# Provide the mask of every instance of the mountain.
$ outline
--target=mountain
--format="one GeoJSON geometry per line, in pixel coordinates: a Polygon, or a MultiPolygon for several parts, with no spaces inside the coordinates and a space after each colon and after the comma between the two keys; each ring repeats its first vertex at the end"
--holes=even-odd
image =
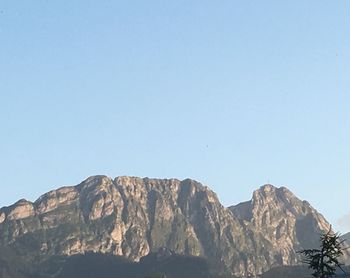
{"type": "Polygon", "coordinates": [[[328,231],[330,225],[321,214],[320,214],[306,201],[301,201],[290,191],[286,187],[277,188],[271,185],[265,185],[253,193],[253,197],[251,201],[241,203],[235,206],[229,208],[237,218],[241,220],[242,225],[251,233],[251,237],[257,246],[264,246],[268,245],[267,251],[264,255],[266,259],[266,264],[271,264],[272,260],[275,265],[293,265],[298,263],[299,255],[295,252],[304,249],[319,247],[319,233],[322,231],[328,231]]]}
{"type": "Polygon", "coordinates": [[[265,185],[254,192],[252,200],[227,208],[222,205],[213,191],[196,181],[188,179],[181,181],[174,179],[155,179],[131,177],[118,177],[114,179],[104,176],[92,176],[76,186],[63,187],[45,194],[33,203],[26,200],[21,200],[11,206],[0,209],[0,246],[11,249],[16,259],[33,268],[57,256],[69,257],[90,252],[120,256],[138,263],[143,257],[162,248],[166,248],[179,255],[204,258],[218,269],[239,277],[251,275],[256,276],[274,267],[284,265],[295,265],[300,263],[299,250],[318,246],[319,233],[329,229],[329,224],[308,202],[300,200],[286,188],[277,188],[271,185],[265,185]]]}
{"type": "Polygon", "coordinates": [[[341,236],[343,240],[345,240],[347,244],[350,244],[350,232],[348,233],[347,233],[341,236]]]}

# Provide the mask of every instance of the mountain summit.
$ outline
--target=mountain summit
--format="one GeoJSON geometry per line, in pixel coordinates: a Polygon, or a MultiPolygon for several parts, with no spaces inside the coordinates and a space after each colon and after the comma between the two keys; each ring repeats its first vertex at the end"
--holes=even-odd
{"type": "Polygon", "coordinates": [[[291,265],[298,264],[300,258],[296,252],[305,249],[319,247],[319,233],[323,231],[329,231],[330,225],[323,216],[316,211],[307,201],[302,201],[295,196],[291,191],[284,187],[277,188],[272,185],[267,184],[254,191],[251,201],[241,203],[235,206],[229,208],[236,217],[240,219],[243,226],[253,234],[253,238],[256,242],[256,246],[265,246],[265,251],[266,265],[273,261],[275,265],[291,265]],[[267,240],[268,248],[262,242],[267,240]]]}
{"type": "Polygon", "coordinates": [[[297,264],[301,261],[297,251],[305,248],[316,247],[318,243],[319,233],[329,229],[329,223],[308,202],[300,200],[285,187],[277,188],[271,185],[265,185],[254,192],[251,200],[228,208],[224,207],[219,201],[215,193],[199,182],[189,179],[181,181],[176,179],[155,179],[132,177],[118,177],[113,179],[105,176],[92,176],[78,185],[65,187],[46,193],[33,203],[23,199],[11,206],[0,208],[0,245],[5,248],[11,248],[15,254],[28,262],[36,263],[58,255],[70,256],[90,252],[111,254],[122,256],[137,262],[144,256],[161,249],[170,250],[175,254],[197,256],[206,258],[232,275],[240,276],[257,275],[276,266],[297,264]]]}

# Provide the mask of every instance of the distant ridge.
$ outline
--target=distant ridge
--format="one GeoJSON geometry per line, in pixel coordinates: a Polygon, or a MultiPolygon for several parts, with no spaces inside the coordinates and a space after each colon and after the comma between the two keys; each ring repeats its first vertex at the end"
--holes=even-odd
{"type": "Polygon", "coordinates": [[[113,179],[105,176],[91,176],[77,186],[67,186],[46,193],[33,203],[23,199],[11,206],[0,208],[0,246],[12,249],[16,257],[27,265],[34,265],[44,262],[53,256],[71,256],[91,252],[121,256],[136,262],[151,252],[164,248],[180,255],[203,257],[227,273],[239,277],[250,275],[254,277],[276,266],[289,265],[296,265],[300,264],[299,250],[318,246],[319,233],[329,229],[329,223],[307,202],[299,199],[285,187],[278,188],[269,184],[265,185],[254,191],[252,200],[227,208],[220,203],[215,193],[195,180],[157,179],[130,177],[118,177],[113,179]]]}

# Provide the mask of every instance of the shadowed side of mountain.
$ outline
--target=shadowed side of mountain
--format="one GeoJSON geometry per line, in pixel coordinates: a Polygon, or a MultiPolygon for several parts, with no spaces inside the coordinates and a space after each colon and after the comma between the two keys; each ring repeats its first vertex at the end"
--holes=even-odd
{"type": "Polygon", "coordinates": [[[69,256],[71,257],[61,256],[55,256],[35,266],[25,268],[23,265],[16,268],[12,265],[7,271],[9,272],[3,272],[2,278],[42,278],[46,277],[57,278],[136,278],[157,277],[180,278],[212,278],[216,277],[223,278],[232,278],[234,277],[222,273],[213,267],[206,259],[197,257],[176,255],[171,252],[164,254],[164,250],[155,253],[151,253],[145,257],[139,262],[133,262],[123,257],[111,255],[112,254],[91,253],[69,256]]]}
{"type": "Polygon", "coordinates": [[[27,278],[30,271],[29,267],[26,263],[26,262],[20,259],[16,253],[12,249],[7,247],[1,246],[0,249],[0,277],[3,278],[27,278]]]}
{"type": "Polygon", "coordinates": [[[345,239],[345,241],[349,246],[350,244],[350,233],[347,233],[341,236],[341,237],[344,241],[345,239]]]}
{"type": "Polygon", "coordinates": [[[312,277],[311,275],[311,271],[309,270],[307,266],[281,266],[273,268],[272,269],[266,272],[261,275],[261,278],[303,278],[312,277]]]}

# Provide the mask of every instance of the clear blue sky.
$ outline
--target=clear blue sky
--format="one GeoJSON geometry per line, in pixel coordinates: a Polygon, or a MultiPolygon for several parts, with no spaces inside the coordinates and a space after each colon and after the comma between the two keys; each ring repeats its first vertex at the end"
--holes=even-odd
{"type": "MultiPolygon", "coordinates": [[[[250,198],[253,190],[268,181],[277,186],[286,185],[301,198],[308,200],[333,223],[350,212],[350,94],[350,35],[350,1],[295,0],[291,1],[226,1],[187,0],[167,1],[42,1],[24,1],[2,0],[0,4],[0,174],[0,206],[8,205],[23,197],[33,201],[41,194],[62,185],[76,184],[88,176],[96,174],[160,177],[194,178],[208,185],[217,192],[224,205],[231,205],[250,198]]],[[[335,227],[343,231],[350,230],[349,222],[335,227]]]]}

